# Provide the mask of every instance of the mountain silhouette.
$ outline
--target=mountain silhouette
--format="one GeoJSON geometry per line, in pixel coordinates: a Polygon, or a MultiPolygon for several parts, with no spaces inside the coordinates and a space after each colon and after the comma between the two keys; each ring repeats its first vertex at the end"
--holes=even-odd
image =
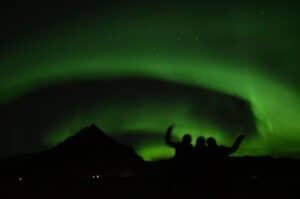
{"type": "Polygon", "coordinates": [[[60,167],[69,168],[74,171],[78,169],[91,171],[96,170],[108,175],[120,175],[126,171],[137,171],[144,163],[143,159],[138,155],[136,153],[133,148],[120,143],[108,136],[94,124],[91,125],[80,130],[79,132],[68,138],[53,148],[39,155],[44,161],[41,162],[45,165],[45,164],[56,165],[60,167]]]}
{"type": "MultiPolygon", "coordinates": [[[[299,169],[300,161],[295,159],[275,159],[271,157],[250,157],[252,156],[222,158],[215,162],[208,159],[201,159],[199,161],[187,163],[187,167],[182,167],[182,164],[187,162],[179,162],[172,159],[145,162],[131,147],[122,144],[107,135],[94,124],[86,127],[49,150],[36,154],[22,155],[15,157],[0,159],[0,183],[1,189],[22,190],[32,189],[33,191],[42,190],[46,193],[58,190],[66,190],[76,194],[82,191],[88,192],[97,190],[98,195],[103,197],[103,192],[109,192],[120,194],[122,198],[127,191],[137,193],[158,193],[170,191],[177,195],[189,193],[201,194],[207,192],[220,193],[231,191],[239,191],[248,193],[259,192],[263,189],[272,194],[274,190],[285,190],[289,193],[298,190],[299,169]]],[[[141,195],[145,198],[145,194],[141,195]]]]}

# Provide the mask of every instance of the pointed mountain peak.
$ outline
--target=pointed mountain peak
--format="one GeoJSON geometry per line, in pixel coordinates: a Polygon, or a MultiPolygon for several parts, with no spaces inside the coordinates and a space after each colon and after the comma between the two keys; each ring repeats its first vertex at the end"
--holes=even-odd
{"type": "Polygon", "coordinates": [[[74,147],[79,147],[81,146],[90,147],[98,145],[101,146],[106,145],[111,143],[115,143],[115,141],[110,137],[104,133],[104,131],[99,128],[94,124],[90,124],[92,125],[83,128],[78,132],[68,138],[58,145],[66,145],[70,146],[71,145],[74,147]]]}
{"type": "Polygon", "coordinates": [[[96,136],[94,137],[106,136],[103,130],[99,129],[95,124],[91,124],[90,126],[85,127],[79,131],[79,132],[72,136],[72,138],[77,137],[92,137],[96,136]]]}
{"type": "Polygon", "coordinates": [[[53,148],[49,150],[42,154],[45,161],[57,162],[58,165],[62,164],[67,165],[71,167],[82,168],[90,168],[105,171],[107,174],[112,173],[119,175],[118,172],[122,173],[124,169],[131,168],[138,168],[144,164],[143,159],[135,152],[133,148],[122,144],[116,141],[111,137],[107,135],[100,129],[94,124],[85,127],[75,134],[53,148]]]}
{"type": "Polygon", "coordinates": [[[83,142],[88,141],[86,142],[105,141],[114,142],[112,138],[105,134],[104,131],[99,128],[94,124],[90,124],[92,125],[83,128],[73,135],[66,139],[63,143],[68,142],[72,142],[76,141],[83,142]]]}
{"type": "Polygon", "coordinates": [[[58,152],[61,154],[72,154],[76,156],[76,158],[78,154],[83,154],[92,156],[113,157],[120,159],[124,157],[137,159],[141,158],[134,152],[132,148],[122,144],[118,142],[111,137],[107,135],[94,124],[91,125],[86,127],[82,129],[78,132],[72,136],[68,138],[61,143],[54,147],[54,151],[58,152]]]}

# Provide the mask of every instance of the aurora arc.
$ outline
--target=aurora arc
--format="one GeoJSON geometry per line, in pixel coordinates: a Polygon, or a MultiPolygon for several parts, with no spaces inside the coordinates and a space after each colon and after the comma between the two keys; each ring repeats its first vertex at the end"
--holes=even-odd
{"type": "MultiPolygon", "coordinates": [[[[262,65],[252,53],[251,44],[257,42],[263,42],[271,49],[279,49],[283,46],[288,46],[291,52],[295,48],[292,39],[282,43],[273,44],[280,36],[276,34],[279,27],[274,23],[269,23],[257,14],[235,12],[233,15],[207,17],[204,21],[203,16],[195,16],[177,13],[163,19],[159,16],[146,16],[140,13],[138,18],[125,9],[125,17],[116,17],[99,25],[97,19],[86,18],[68,25],[60,24],[35,34],[30,34],[6,51],[0,63],[1,68],[5,68],[1,74],[0,96],[2,105],[42,86],[82,79],[108,78],[134,76],[145,76],[184,84],[204,87],[237,96],[248,100],[251,104],[255,115],[264,125],[257,124],[259,131],[260,137],[255,140],[246,141],[239,154],[267,154],[278,155],[296,153],[300,151],[299,145],[300,141],[298,120],[300,111],[300,96],[297,87],[262,65]],[[222,41],[229,41],[233,42],[222,46],[216,45],[222,41]],[[273,32],[271,43],[268,32],[273,32]]],[[[89,122],[98,121],[96,109],[94,113],[81,113],[65,121],[54,130],[50,132],[45,132],[44,143],[48,145],[52,145],[64,139],[81,126],[89,122]]],[[[191,118],[186,117],[178,126],[175,132],[190,131],[192,135],[205,131],[217,134],[223,134],[212,127],[207,128],[203,125],[195,124],[191,118]]],[[[127,130],[135,130],[143,127],[136,127],[136,123],[145,124],[144,128],[164,132],[162,121],[164,114],[147,124],[147,117],[136,118],[134,122],[128,120],[127,130]]],[[[163,154],[170,154],[170,150],[159,144],[144,145],[137,149],[147,160],[163,154]]],[[[186,105],[181,104],[178,111],[160,110],[171,113],[179,122],[186,105]]],[[[277,21],[276,11],[269,10],[270,20],[277,21]]],[[[294,64],[294,52],[289,62],[283,64],[294,64]]],[[[99,125],[105,126],[106,121],[101,121],[99,125]]],[[[285,24],[285,17],[279,21],[285,24]]],[[[218,136],[218,141],[222,141],[222,136],[218,136]]],[[[109,134],[111,129],[106,129],[109,134]]]]}

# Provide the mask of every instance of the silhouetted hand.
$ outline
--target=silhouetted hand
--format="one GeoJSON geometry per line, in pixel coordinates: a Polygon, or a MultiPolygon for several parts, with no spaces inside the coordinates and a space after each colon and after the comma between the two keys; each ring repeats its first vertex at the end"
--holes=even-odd
{"type": "Polygon", "coordinates": [[[245,135],[243,134],[238,137],[236,139],[233,145],[231,146],[233,147],[228,148],[227,155],[228,153],[228,155],[233,153],[237,151],[241,143],[245,137],[245,135]]]}
{"type": "Polygon", "coordinates": [[[175,125],[173,124],[172,124],[168,127],[167,132],[167,133],[171,133],[172,132],[175,125]]]}
{"type": "Polygon", "coordinates": [[[239,142],[241,142],[245,137],[244,133],[243,135],[242,133],[236,140],[239,142]]]}
{"type": "Polygon", "coordinates": [[[166,144],[168,144],[170,146],[175,147],[175,143],[173,142],[171,138],[173,136],[171,135],[174,127],[173,123],[172,125],[169,126],[166,132],[166,137],[165,138],[166,144]]]}

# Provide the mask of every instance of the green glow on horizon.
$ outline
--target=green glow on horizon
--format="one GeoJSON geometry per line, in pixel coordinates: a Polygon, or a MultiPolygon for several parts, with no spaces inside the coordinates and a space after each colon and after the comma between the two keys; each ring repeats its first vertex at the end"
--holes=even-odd
{"type": "MultiPolygon", "coordinates": [[[[293,41],[287,39],[285,43],[276,43],[271,41],[280,39],[278,26],[263,20],[258,16],[244,15],[240,13],[237,17],[228,16],[224,18],[212,17],[207,20],[205,29],[198,25],[198,21],[189,15],[189,24],[176,19],[166,19],[143,17],[139,20],[128,17],[124,19],[116,19],[102,26],[97,25],[96,20],[87,24],[82,22],[72,26],[57,27],[34,39],[25,40],[8,52],[6,58],[0,62],[0,66],[8,68],[0,76],[2,83],[0,87],[0,102],[5,103],[25,93],[45,85],[77,79],[101,78],[135,76],[146,76],[186,84],[201,86],[242,97],[251,102],[255,116],[266,125],[258,124],[261,136],[256,140],[247,140],[241,150],[240,154],[258,154],[271,153],[275,155],[299,151],[300,134],[300,94],[298,90],[299,86],[295,86],[284,80],[277,74],[269,71],[248,54],[247,47],[244,51],[238,48],[233,52],[234,56],[226,52],[226,46],[215,52],[204,42],[206,38],[219,39],[224,37],[230,39],[235,38],[235,43],[241,43],[246,46],[254,42],[263,42],[271,48],[280,48],[284,46],[293,48],[293,41]],[[216,37],[208,36],[212,33],[216,33],[216,37]]],[[[86,124],[94,122],[109,132],[116,130],[109,120],[116,120],[124,112],[129,113],[126,117],[126,123],[119,127],[127,130],[146,129],[163,133],[168,124],[175,122],[177,135],[187,131],[196,137],[201,132],[208,135],[214,135],[220,142],[231,143],[217,127],[197,123],[194,119],[184,113],[189,108],[187,104],[176,104],[176,110],[162,103],[155,108],[150,105],[145,105],[137,110],[128,110],[117,105],[111,106],[100,115],[96,107],[93,112],[78,113],[75,117],[61,123],[65,123],[50,131],[43,142],[49,146],[58,143],[86,124]],[[149,119],[149,115],[155,115],[158,106],[162,109],[159,117],[149,119]],[[153,114],[143,115],[142,113],[149,113],[153,114]]],[[[170,150],[160,145],[154,144],[147,144],[137,149],[146,159],[150,159],[160,155],[170,154],[170,150]]],[[[293,58],[286,65],[295,65],[293,58]]]]}

